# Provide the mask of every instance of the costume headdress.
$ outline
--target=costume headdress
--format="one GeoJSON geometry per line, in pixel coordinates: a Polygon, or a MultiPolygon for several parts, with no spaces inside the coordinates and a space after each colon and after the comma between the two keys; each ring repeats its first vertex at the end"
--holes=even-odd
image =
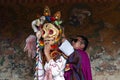
{"type": "MultiPolygon", "coordinates": [[[[57,11],[52,17],[51,14],[50,10],[48,6],[47,5],[44,9],[44,11],[43,16],[40,17],[39,28],[39,29],[41,33],[41,37],[44,39],[50,40],[54,40],[54,43],[56,43],[60,40],[62,33],[62,29],[60,25],[62,22],[60,19],[61,17],[61,12],[59,11],[57,11]]],[[[44,45],[42,40],[40,40],[40,46],[42,47],[44,45]]]]}

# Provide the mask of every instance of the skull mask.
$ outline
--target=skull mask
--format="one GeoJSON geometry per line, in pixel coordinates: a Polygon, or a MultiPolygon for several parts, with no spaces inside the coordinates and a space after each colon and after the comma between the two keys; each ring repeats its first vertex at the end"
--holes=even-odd
{"type": "Polygon", "coordinates": [[[43,25],[42,32],[42,37],[46,43],[47,42],[48,42],[52,45],[57,42],[60,37],[60,31],[56,26],[51,23],[46,23],[43,25]]]}
{"type": "Polygon", "coordinates": [[[51,14],[50,10],[48,6],[46,6],[44,10],[44,11],[43,15],[44,14],[40,19],[42,20],[39,20],[39,32],[41,33],[40,37],[42,37],[40,40],[40,46],[43,47],[44,45],[45,43],[46,45],[46,42],[50,44],[51,45],[55,45],[53,44],[58,43],[61,37],[62,33],[62,29],[60,25],[62,22],[60,19],[61,17],[61,12],[59,11],[57,11],[52,17],[51,14]]]}

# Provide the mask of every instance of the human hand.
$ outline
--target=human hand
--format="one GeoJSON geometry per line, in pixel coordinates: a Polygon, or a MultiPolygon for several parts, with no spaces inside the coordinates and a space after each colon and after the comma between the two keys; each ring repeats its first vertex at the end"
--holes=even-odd
{"type": "Polygon", "coordinates": [[[50,55],[51,45],[49,43],[45,42],[44,49],[44,53],[46,57],[46,58],[48,62],[51,58],[50,55]]]}
{"type": "Polygon", "coordinates": [[[46,43],[44,45],[44,52],[45,54],[49,54],[50,52],[50,48],[51,48],[50,44],[46,43]]]}
{"type": "Polygon", "coordinates": [[[63,32],[62,30],[62,41],[63,43],[66,39],[64,31],[64,28],[62,28],[63,32]]]}

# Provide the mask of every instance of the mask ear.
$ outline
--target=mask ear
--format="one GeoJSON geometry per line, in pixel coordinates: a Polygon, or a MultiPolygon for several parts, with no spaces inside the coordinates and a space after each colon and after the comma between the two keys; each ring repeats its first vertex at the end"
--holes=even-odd
{"type": "Polygon", "coordinates": [[[55,19],[60,20],[61,16],[61,12],[59,11],[57,11],[54,15],[55,19]]]}
{"type": "Polygon", "coordinates": [[[46,16],[50,16],[51,14],[50,10],[48,6],[45,6],[43,15],[46,16]]]}

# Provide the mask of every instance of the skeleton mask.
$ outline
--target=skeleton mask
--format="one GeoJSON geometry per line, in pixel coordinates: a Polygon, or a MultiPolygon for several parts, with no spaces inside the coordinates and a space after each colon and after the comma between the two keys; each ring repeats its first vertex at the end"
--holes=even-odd
{"type": "MultiPolygon", "coordinates": [[[[38,37],[40,40],[40,46],[43,47],[46,41],[50,43],[50,45],[53,45],[59,41],[61,37],[62,33],[62,29],[60,25],[62,22],[60,19],[61,17],[61,12],[59,11],[57,11],[52,17],[51,14],[50,10],[48,6],[46,6],[44,10],[43,16],[41,16],[38,23],[37,22],[33,24],[38,25],[39,29],[38,27],[40,34],[40,39],[39,36],[39,34],[37,34],[37,39],[38,37]]],[[[35,27],[37,26],[32,25],[35,27]]]]}
{"type": "Polygon", "coordinates": [[[42,32],[42,37],[44,40],[45,41],[49,41],[51,45],[57,42],[60,37],[60,31],[56,26],[51,23],[46,23],[43,25],[42,32]]]}

